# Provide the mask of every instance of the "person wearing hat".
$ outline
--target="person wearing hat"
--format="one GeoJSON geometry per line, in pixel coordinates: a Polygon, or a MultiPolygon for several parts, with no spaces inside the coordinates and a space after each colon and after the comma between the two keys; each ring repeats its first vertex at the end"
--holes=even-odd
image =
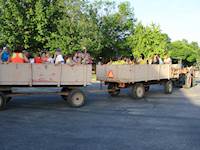
{"type": "Polygon", "coordinates": [[[57,48],[55,54],[55,64],[64,64],[64,59],[62,55],[61,50],[60,48],[57,48]]]}
{"type": "Polygon", "coordinates": [[[80,63],[85,64],[92,64],[93,62],[91,55],[87,52],[87,48],[85,47],[83,47],[82,60],[82,62],[80,63]]]}

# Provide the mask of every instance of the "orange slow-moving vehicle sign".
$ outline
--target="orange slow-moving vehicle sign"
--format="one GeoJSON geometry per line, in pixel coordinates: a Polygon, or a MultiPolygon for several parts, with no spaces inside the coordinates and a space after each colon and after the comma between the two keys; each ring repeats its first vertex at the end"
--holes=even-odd
{"type": "Polygon", "coordinates": [[[108,71],[107,76],[109,78],[114,78],[114,75],[112,71],[110,71],[112,70],[108,71]]]}

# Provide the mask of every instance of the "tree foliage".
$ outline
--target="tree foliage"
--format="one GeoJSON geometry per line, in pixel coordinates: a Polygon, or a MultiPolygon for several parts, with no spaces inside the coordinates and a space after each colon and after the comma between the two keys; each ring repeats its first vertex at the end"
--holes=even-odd
{"type": "Polygon", "coordinates": [[[15,48],[18,45],[20,45],[27,49],[35,50],[44,48],[48,42],[48,37],[57,30],[57,22],[61,17],[64,13],[62,10],[63,6],[62,4],[63,0],[51,0],[53,1],[45,0],[25,0],[21,1],[13,0],[0,0],[0,10],[1,14],[0,19],[1,20],[0,25],[0,35],[1,33],[0,40],[1,44],[7,44],[11,47],[15,48]]]}
{"type": "Polygon", "coordinates": [[[172,57],[179,58],[191,64],[199,60],[200,63],[200,49],[197,43],[195,42],[188,43],[186,40],[171,42],[167,34],[163,33],[158,25],[153,24],[145,26],[141,23],[136,24],[136,20],[133,9],[128,1],[117,4],[113,1],[107,0],[57,0],[25,0],[21,1],[15,0],[0,0],[0,46],[7,45],[13,49],[20,45],[24,47],[27,50],[34,52],[38,50],[48,49],[48,50],[53,51],[59,47],[63,50],[63,53],[68,54],[86,47],[91,54],[95,57],[99,57],[100,56],[109,58],[115,56],[130,56],[130,54],[134,54],[134,56],[138,57],[143,53],[147,58],[157,54],[163,55],[166,51],[170,53],[172,57]]]}
{"type": "Polygon", "coordinates": [[[92,19],[89,14],[87,8],[87,3],[80,0],[40,0],[25,0],[19,2],[15,0],[0,0],[0,14],[1,12],[0,21],[0,44],[7,44],[11,47],[15,48],[16,45],[20,45],[27,49],[34,51],[38,49],[42,49],[46,48],[52,50],[58,47],[62,48],[66,54],[76,50],[80,49],[84,46],[89,48],[87,49],[92,49],[94,53],[101,48],[100,35],[101,37],[97,24],[92,19]]]}
{"type": "Polygon", "coordinates": [[[198,43],[194,42],[189,43],[187,40],[183,39],[184,40],[175,41],[171,43],[170,44],[170,53],[171,57],[183,60],[185,64],[192,64],[196,62],[198,59],[199,61],[200,55],[200,49],[198,45],[198,43]]]}
{"type": "Polygon", "coordinates": [[[57,24],[57,28],[56,32],[51,33],[47,47],[48,47],[53,50],[57,47],[64,49],[66,53],[72,53],[73,51],[82,49],[83,47],[87,47],[89,51],[93,54],[98,54],[98,53],[101,48],[101,34],[99,31],[97,23],[95,21],[89,13],[88,4],[78,0],[76,1],[69,1],[66,5],[64,10],[65,14],[62,19],[58,20],[57,24]]]}
{"type": "Polygon", "coordinates": [[[133,10],[128,2],[125,2],[118,5],[118,10],[116,13],[115,10],[114,12],[115,8],[113,8],[113,12],[110,7],[113,6],[113,3],[104,3],[100,5],[101,7],[102,8],[105,8],[103,13],[104,15],[99,17],[99,24],[100,30],[103,36],[102,44],[104,45],[103,49],[102,50],[102,55],[105,55],[110,54],[111,56],[120,55],[122,54],[125,55],[130,52],[129,51],[129,49],[127,45],[126,44],[126,40],[128,37],[133,31],[135,24],[136,19],[135,19],[134,15],[133,10]],[[101,5],[105,5],[103,7],[101,5]],[[106,9],[109,8],[111,9],[106,9]]]}
{"type": "Polygon", "coordinates": [[[168,44],[170,41],[170,40],[167,34],[162,33],[160,27],[154,24],[148,25],[150,26],[145,26],[141,23],[138,23],[135,28],[134,32],[132,34],[128,39],[128,41],[127,41],[130,46],[132,50],[132,52],[136,57],[140,57],[141,54],[144,54],[145,57],[151,57],[156,54],[158,54],[162,55],[166,52],[168,45],[168,44]]]}
{"type": "Polygon", "coordinates": [[[79,0],[24,0],[19,2],[16,0],[0,0],[0,44],[6,44],[13,48],[17,45],[20,45],[29,50],[34,51],[38,49],[45,49],[54,50],[59,46],[66,53],[72,53],[73,51],[82,49],[83,47],[87,47],[90,52],[94,55],[101,55],[103,51],[108,50],[112,51],[120,49],[124,49],[124,40],[131,31],[134,21],[133,13],[128,3],[121,3],[115,10],[116,4],[108,1],[97,1],[92,3],[90,2],[79,0]],[[105,13],[104,15],[101,11],[103,7],[105,13]],[[114,8],[111,11],[110,8],[114,8]]]}

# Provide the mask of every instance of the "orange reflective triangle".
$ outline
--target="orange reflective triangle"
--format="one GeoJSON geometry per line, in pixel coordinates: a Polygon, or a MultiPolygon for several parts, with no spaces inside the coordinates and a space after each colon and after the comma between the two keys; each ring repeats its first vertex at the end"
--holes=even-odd
{"type": "Polygon", "coordinates": [[[107,73],[107,77],[110,78],[114,78],[113,72],[111,71],[110,71],[107,73]]]}

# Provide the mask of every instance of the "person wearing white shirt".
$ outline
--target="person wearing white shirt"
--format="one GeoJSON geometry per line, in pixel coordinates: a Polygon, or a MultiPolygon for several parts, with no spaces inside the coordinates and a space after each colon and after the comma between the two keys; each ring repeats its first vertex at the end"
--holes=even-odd
{"type": "Polygon", "coordinates": [[[55,64],[64,64],[64,59],[62,55],[61,50],[62,49],[58,48],[56,49],[55,58],[55,64]]]}
{"type": "Polygon", "coordinates": [[[164,64],[172,64],[172,59],[168,56],[170,55],[165,55],[164,64]]]}

